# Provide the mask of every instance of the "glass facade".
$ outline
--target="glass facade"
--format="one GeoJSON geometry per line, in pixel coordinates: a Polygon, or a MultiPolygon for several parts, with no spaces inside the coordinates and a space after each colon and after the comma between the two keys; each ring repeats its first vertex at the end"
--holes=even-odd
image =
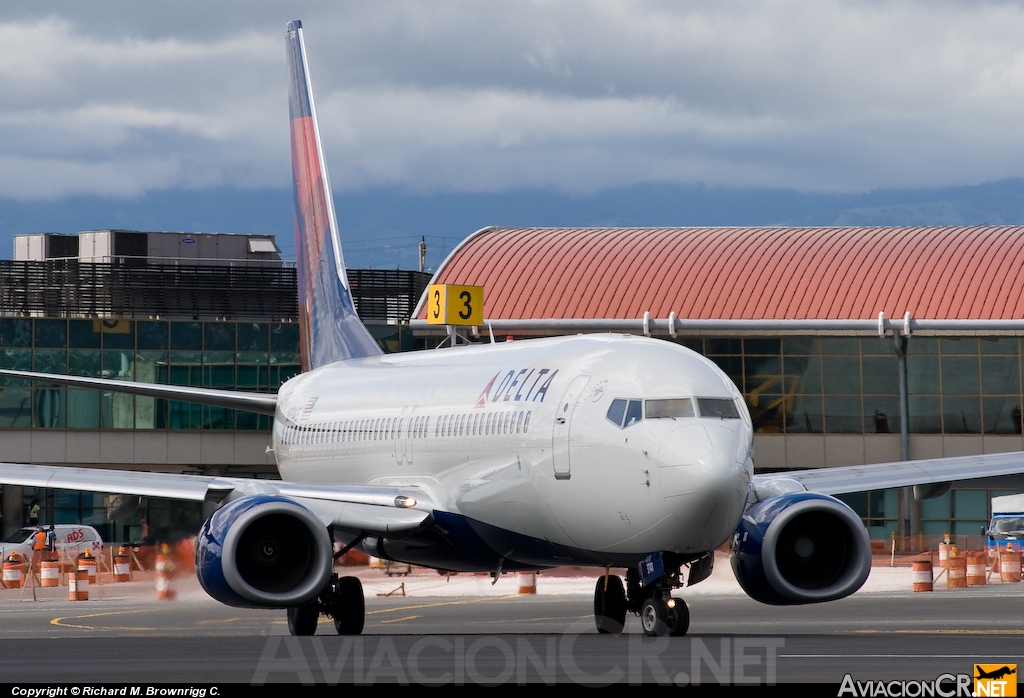
{"type": "MultiPolygon", "coordinates": [[[[282,383],[299,372],[299,335],[296,323],[30,319],[0,319],[0,368],[182,385],[246,390],[257,392],[275,392],[282,383]]],[[[245,430],[270,429],[270,417],[224,409],[98,390],[51,387],[41,383],[3,378],[0,382],[0,428],[37,428],[100,429],[245,430]]]]}
{"type": "MultiPolygon", "coordinates": [[[[990,519],[990,501],[994,497],[1018,493],[1014,490],[992,489],[972,489],[964,488],[952,490],[939,497],[921,502],[921,533],[926,536],[983,536],[990,519]]],[[[895,489],[884,490],[840,495],[837,497],[846,503],[863,519],[872,539],[890,539],[893,533],[899,531],[898,502],[899,491],[895,489]]]]}
{"type": "Polygon", "coordinates": [[[22,493],[23,526],[29,524],[27,513],[32,502],[38,501],[40,505],[40,523],[45,526],[49,524],[86,524],[95,528],[103,541],[110,543],[147,543],[173,541],[193,535],[198,531],[204,520],[202,503],[198,502],[147,497],[143,498],[140,508],[130,516],[114,521],[106,518],[109,495],[98,493],[24,487],[22,493]]]}
{"type": "MultiPolygon", "coordinates": [[[[797,337],[773,338],[712,338],[679,340],[683,344],[711,359],[730,376],[744,395],[758,433],[804,433],[867,434],[900,432],[898,365],[891,338],[827,337],[797,337]]],[[[907,343],[907,384],[910,434],[1020,434],[1022,423],[1021,349],[1018,337],[945,338],[913,337],[907,343]]]]}

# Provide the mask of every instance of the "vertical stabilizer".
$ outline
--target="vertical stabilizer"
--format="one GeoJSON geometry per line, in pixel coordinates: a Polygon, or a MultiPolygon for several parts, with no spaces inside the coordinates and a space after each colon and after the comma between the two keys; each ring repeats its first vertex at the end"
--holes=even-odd
{"type": "Polygon", "coordinates": [[[356,314],[344,265],[334,207],[317,121],[302,35],[301,21],[289,22],[286,29],[286,43],[289,71],[289,98],[296,234],[296,248],[302,363],[304,370],[347,359],[378,355],[383,352],[356,314]]]}

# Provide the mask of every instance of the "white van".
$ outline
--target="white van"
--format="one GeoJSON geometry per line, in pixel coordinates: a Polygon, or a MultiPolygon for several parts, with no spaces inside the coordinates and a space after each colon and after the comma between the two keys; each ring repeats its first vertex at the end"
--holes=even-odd
{"type": "MultiPolygon", "coordinates": [[[[80,524],[56,524],[54,528],[56,536],[55,548],[58,553],[63,549],[65,555],[75,558],[88,547],[92,554],[98,558],[103,548],[103,542],[98,532],[92,526],[80,524]]],[[[33,549],[33,537],[37,530],[35,527],[25,527],[15,532],[4,541],[0,543],[0,554],[5,560],[12,552],[16,552],[23,556],[30,557],[33,549]]],[[[42,530],[48,531],[49,526],[45,525],[42,530]]]]}

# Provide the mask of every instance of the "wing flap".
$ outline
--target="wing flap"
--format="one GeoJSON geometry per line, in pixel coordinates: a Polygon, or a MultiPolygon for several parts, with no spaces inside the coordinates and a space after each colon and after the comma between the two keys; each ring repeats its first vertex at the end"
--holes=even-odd
{"type": "Polygon", "coordinates": [[[825,494],[839,494],[917,485],[949,482],[1013,474],[1024,472],[1024,452],[1001,453],[905,461],[866,465],[832,467],[782,472],[755,476],[755,486],[759,491],[784,490],[792,489],[786,481],[794,481],[808,490],[825,494]]]}

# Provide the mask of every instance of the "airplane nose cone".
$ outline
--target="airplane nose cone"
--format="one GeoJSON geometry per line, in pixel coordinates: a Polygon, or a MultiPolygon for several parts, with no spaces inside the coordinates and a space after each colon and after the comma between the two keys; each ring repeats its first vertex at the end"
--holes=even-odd
{"type": "Polygon", "coordinates": [[[686,425],[668,434],[659,453],[658,475],[663,497],[676,519],[685,525],[685,529],[693,532],[695,547],[713,547],[730,536],[736,525],[746,500],[749,478],[747,466],[747,444],[740,424],[709,422],[705,424],[686,425]]]}
{"type": "Polygon", "coordinates": [[[747,457],[747,447],[739,426],[710,423],[686,425],[669,433],[663,441],[659,454],[659,472],[663,495],[669,497],[692,492],[708,479],[732,478],[745,469],[747,457]]]}

